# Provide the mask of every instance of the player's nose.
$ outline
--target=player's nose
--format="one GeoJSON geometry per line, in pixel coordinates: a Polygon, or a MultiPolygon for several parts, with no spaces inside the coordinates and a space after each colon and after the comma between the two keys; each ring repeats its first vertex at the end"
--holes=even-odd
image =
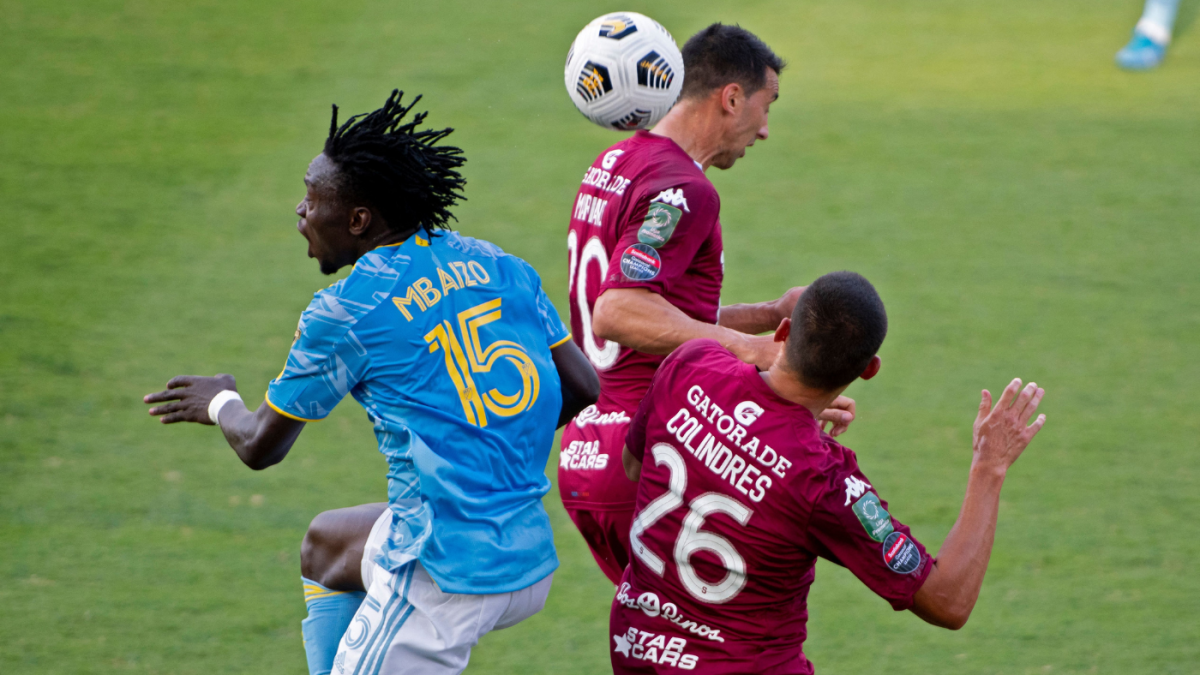
{"type": "Polygon", "coordinates": [[[769,135],[769,129],[767,124],[765,124],[757,131],[757,140],[766,140],[769,135]]]}

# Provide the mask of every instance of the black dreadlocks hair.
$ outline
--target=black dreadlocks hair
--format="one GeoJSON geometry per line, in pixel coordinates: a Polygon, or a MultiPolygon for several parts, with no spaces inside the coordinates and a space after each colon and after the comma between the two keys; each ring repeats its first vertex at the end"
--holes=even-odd
{"type": "Polygon", "coordinates": [[[419,112],[407,123],[400,123],[421,99],[420,94],[407,106],[400,104],[404,93],[397,89],[392,92],[383,107],[372,112],[353,116],[338,127],[338,107],[334,104],[330,132],[322,152],[340,168],[337,188],[340,198],[360,200],[378,209],[391,230],[406,234],[423,228],[431,237],[435,229],[448,229],[448,221],[454,217],[449,208],[466,197],[460,195],[466,181],[457,170],[466,162],[459,147],[436,144],[453,132],[453,128],[417,130],[427,116],[427,112],[419,112]]]}

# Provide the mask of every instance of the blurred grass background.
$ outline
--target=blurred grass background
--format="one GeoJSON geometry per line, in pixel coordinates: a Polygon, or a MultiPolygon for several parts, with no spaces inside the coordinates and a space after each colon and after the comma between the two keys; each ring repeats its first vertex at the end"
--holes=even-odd
{"type": "MultiPolygon", "coordinates": [[[[1140,76],[1119,72],[1111,61],[1141,11],[1137,0],[981,3],[847,0],[643,3],[634,7],[565,2],[486,3],[293,0],[289,3],[0,0],[0,576],[0,673],[303,673],[298,545],[308,521],[321,510],[385,498],[384,464],[360,408],[351,401],[306,431],[284,464],[258,474],[245,469],[210,427],[160,428],[139,399],[178,373],[231,372],[251,405],[283,362],[300,310],[326,284],[293,227],[306,163],[321,149],[333,101],[347,114],[377,108],[392,87],[425,94],[432,124],[452,126],[467,155],[468,201],[458,211],[461,231],[493,241],[533,263],[566,314],[565,228],[582,170],[619,135],[586,124],[563,93],[561,63],[577,29],[600,13],[628,8],[656,17],[681,41],[711,21],[740,22],[789,60],[770,132],[732,171],[709,174],[722,194],[727,262],[725,302],[764,300],[828,271],[853,268],[876,282],[892,316],[881,378],[852,387],[861,417],[846,439],[895,514],[935,551],[957,514],[969,461],[970,425],[979,390],[1021,376],[1046,386],[1049,425],[1009,475],[990,574],[972,620],[961,633],[944,632],[891,610],[842,569],[822,563],[812,597],[808,654],[821,673],[1195,673],[1200,666],[1199,512],[1200,270],[1200,35],[1191,28],[1198,8],[1186,1],[1174,45],[1162,70],[1140,76]]],[[[471,673],[607,673],[611,592],[552,493],[548,498],[563,564],[545,612],[515,628],[487,636],[473,655],[471,673]]]]}

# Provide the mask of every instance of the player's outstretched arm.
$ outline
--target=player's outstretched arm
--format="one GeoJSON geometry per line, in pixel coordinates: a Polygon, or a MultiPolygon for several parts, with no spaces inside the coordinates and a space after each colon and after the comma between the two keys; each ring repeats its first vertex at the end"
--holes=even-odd
{"type": "Polygon", "coordinates": [[[190,422],[219,425],[227,441],[246,465],[255,470],[264,469],[281,461],[294,443],[304,426],[304,422],[288,418],[272,410],[265,402],[255,411],[250,411],[238,397],[229,398],[219,405],[219,410],[210,410],[213,400],[224,391],[236,392],[236,381],[231,375],[221,374],[214,377],[178,376],[168,381],[166,390],[144,396],[144,403],[166,403],[151,408],[148,414],[160,417],[162,423],[190,422]]]}
{"type": "Polygon", "coordinates": [[[945,540],[932,571],[915,596],[912,611],[928,623],[954,630],[961,628],[966,622],[978,598],[994,541],[1000,492],[1008,469],[1019,457],[1044,424],[1046,417],[1042,414],[1029,424],[1045,392],[1033,382],[1021,389],[1021,379],[1014,379],[1005,389],[994,409],[990,392],[984,390],[974,427],[973,456],[964,503],[958,519],[945,540]]]}
{"type": "Polygon", "coordinates": [[[597,336],[649,354],[668,354],[688,340],[705,338],[716,340],[744,361],[766,371],[775,360],[781,343],[776,343],[773,336],[753,336],[719,325],[709,324],[692,318],[658,294],[643,288],[613,288],[605,291],[597,300],[593,314],[593,331],[597,336]]]}
{"type": "Polygon", "coordinates": [[[586,407],[596,402],[599,396],[600,386],[599,380],[594,368],[583,353],[573,341],[569,340],[561,345],[552,349],[551,353],[561,382],[562,396],[562,406],[557,427],[562,427],[586,407]]]}
{"type": "Polygon", "coordinates": [[[743,333],[755,335],[776,329],[784,318],[790,318],[795,306],[806,287],[794,287],[778,299],[759,303],[744,303],[722,306],[719,314],[718,325],[743,333]]]}

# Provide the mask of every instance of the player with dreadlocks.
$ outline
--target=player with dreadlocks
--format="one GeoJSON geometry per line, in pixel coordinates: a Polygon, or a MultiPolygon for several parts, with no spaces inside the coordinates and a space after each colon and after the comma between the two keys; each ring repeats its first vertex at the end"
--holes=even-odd
{"type": "Polygon", "coordinates": [[[382,108],[337,125],[337,106],[324,149],[308,166],[298,229],[326,275],[353,264],[349,276],[318,293],[303,314],[283,372],[270,382],[264,403],[252,412],[242,402],[232,375],[173,377],[164,391],[144,397],[163,423],[192,422],[217,425],[244,464],[257,471],[282,461],[306,424],[323,419],[349,393],[365,408],[388,464],[388,502],[328,512],[318,517],[305,541],[302,569],[308,613],[303,629],[311,673],[458,673],[465,668],[472,647],[485,632],[511,626],[541,610],[557,564],[549,520],[540,500],[550,487],[544,472],[555,429],[597,399],[599,380],[548,301],[533,267],[493,245],[447,230],[451,207],[462,197],[462,150],[441,143],[453,130],[420,129],[425,112],[405,120],[417,99],[405,107],[395,90],[382,108]]]}

